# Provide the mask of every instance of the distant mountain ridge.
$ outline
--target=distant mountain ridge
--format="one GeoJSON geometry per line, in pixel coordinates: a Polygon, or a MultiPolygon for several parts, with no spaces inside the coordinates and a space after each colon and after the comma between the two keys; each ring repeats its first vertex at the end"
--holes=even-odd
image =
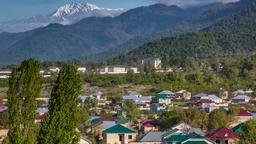
{"type": "MultiPolygon", "coordinates": [[[[27,58],[33,57],[42,60],[58,60],[81,59],[98,54],[102,52],[107,52],[112,49],[129,41],[136,37],[142,37],[145,35],[153,35],[157,33],[161,33],[160,35],[166,35],[162,32],[167,33],[166,36],[171,35],[175,35],[199,30],[217,22],[227,16],[229,16],[233,13],[233,9],[227,9],[230,7],[234,7],[234,9],[239,10],[240,1],[232,6],[228,4],[221,4],[217,7],[215,4],[197,8],[187,9],[183,9],[176,6],[168,6],[161,4],[157,4],[145,7],[136,8],[123,13],[121,15],[114,17],[90,17],[82,20],[75,24],[65,26],[58,24],[50,24],[49,26],[26,32],[13,34],[9,33],[4,33],[0,34],[0,65],[17,63],[27,58]],[[216,13],[225,11],[224,15],[216,15],[216,13]],[[204,17],[199,20],[198,17],[204,17]],[[187,23],[188,21],[192,21],[192,23],[187,23]]],[[[120,54],[132,50],[124,48],[120,54]]],[[[134,41],[137,45],[146,41],[134,41]]]]}
{"type": "Polygon", "coordinates": [[[217,23],[202,30],[197,32],[193,32],[174,37],[169,37],[154,41],[146,44],[140,47],[135,49],[124,55],[122,55],[115,59],[116,61],[127,62],[134,62],[138,61],[143,58],[148,57],[158,57],[162,59],[164,63],[168,65],[172,64],[175,60],[179,60],[191,57],[196,58],[211,58],[218,57],[237,56],[235,57],[244,56],[248,56],[256,53],[256,1],[252,1],[250,5],[231,16],[224,19],[217,23]]]}
{"type": "Polygon", "coordinates": [[[126,42],[118,46],[106,51],[96,54],[85,57],[84,59],[89,60],[101,61],[110,59],[126,53],[127,53],[135,48],[139,47],[146,43],[159,39],[166,37],[170,37],[175,36],[189,32],[194,32],[208,27],[228,17],[249,6],[253,1],[251,0],[241,0],[241,1],[234,3],[226,3],[228,4],[220,3],[215,3],[194,9],[189,10],[193,13],[199,13],[199,14],[186,20],[171,27],[167,30],[147,35],[140,36],[133,38],[126,42]]]}
{"type": "Polygon", "coordinates": [[[72,4],[67,4],[62,6],[59,8],[53,13],[47,16],[36,16],[29,18],[20,20],[16,20],[4,22],[0,22],[0,33],[3,32],[10,32],[14,33],[19,32],[24,32],[26,31],[36,29],[34,28],[44,27],[50,24],[57,23],[64,25],[68,25],[73,24],[85,18],[90,17],[113,17],[119,15],[127,10],[120,8],[114,9],[106,8],[102,8],[90,3],[70,3],[72,4]]]}

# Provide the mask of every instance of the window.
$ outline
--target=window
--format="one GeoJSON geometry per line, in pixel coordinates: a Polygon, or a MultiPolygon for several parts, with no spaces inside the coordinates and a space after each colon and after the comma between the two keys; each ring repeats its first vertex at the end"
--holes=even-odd
{"type": "Polygon", "coordinates": [[[121,135],[119,135],[119,141],[123,141],[123,136],[121,135]]]}
{"type": "Polygon", "coordinates": [[[132,139],[132,135],[130,135],[129,134],[128,139],[132,139]]]}

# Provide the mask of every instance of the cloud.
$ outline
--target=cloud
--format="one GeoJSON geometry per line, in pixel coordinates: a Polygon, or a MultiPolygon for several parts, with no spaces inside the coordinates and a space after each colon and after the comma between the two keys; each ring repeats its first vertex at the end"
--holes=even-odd
{"type": "Polygon", "coordinates": [[[183,7],[194,6],[199,5],[203,5],[212,3],[217,2],[221,2],[225,3],[236,2],[240,0],[153,0],[160,3],[163,3],[169,5],[177,5],[183,7]]]}

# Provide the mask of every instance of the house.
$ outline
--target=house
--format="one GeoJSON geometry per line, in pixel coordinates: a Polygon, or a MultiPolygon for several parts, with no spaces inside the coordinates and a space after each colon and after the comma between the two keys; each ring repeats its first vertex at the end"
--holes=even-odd
{"type": "Polygon", "coordinates": [[[6,105],[0,104],[0,113],[3,113],[7,111],[8,107],[4,106],[6,105]]]}
{"type": "Polygon", "coordinates": [[[166,95],[170,97],[174,97],[175,95],[175,93],[171,91],[162,91],[157,94],[159,95],[166,95]]]}
{"type": "Polygon", "coordinates": [[[237,117],[238,123],[242,123],[247,121],[251,119],[253,119],[253,117],[252,113],[242,108],[239,110],[239,112],[237,117]]]}
{"type": "Polygon", "coordinates": [[[199,128],[194,128],[188,124],[184,122],[181,122],[172,127],[172,129],[176,129],[180,131],[185,134],[191,134],[193,133],[198,135],[205,136],[205,133],[199,128]]]}
{"type": "Polygon", "coordinates": [[[93,135],[97,135],[100,140],[103,139],[103,131],[107,129],[116,125],[117,125],[117,122],[113,120],[107,120],[105,121],[101,121],[99,125],[95,128],[94,129],[93,133],[95,134],[93,135]]]}
{"type": "Polygon", "coordinates": [[[243,104],[248,103],[251,99],[251,98],[245,95],[238,95],[232,99],[232,103],[243,104]]]}
{"type": "Polygon", "coordinates": [[[36,112],[40,115],[47,113],[49,112],[47,111],[49,111],[47,107],[40,107],[38,108],[37,108],[36,112]]]}
{"type": "Polygon", "coordinates": [[[60,72],[60,68],[58,67],[50,67],[46,70],[52,73],[59,73],[60,72]]]}
{"type": "Polygon", "coordinates": [[[165,104],[161,104],[153,103],[150,105],[150,110],[154,113],[158,115],[159,115],[166,111],[167,110],[169,106],[165,104]]]}
{"type": "Polygon", "coordinates": [[[184,122],[181,122],[177,124],[172,127],[172,129],[176,129],[184,131],[188,131],[187,130],[192,128],[190,125],[184,122]]]}
{"type": "Polygon", "coordinates": [[[0,79],[5,79],[9,78],[12,72],[10,71],[0,71],[0,79]]]}
{"type": "Polygon", "coordinates": [[[162,140],[162,135],[166,133],[164,132],[150,132],[148,133],[138,141],[142,144],[161,144],[162,140]]]}
{"type": "Polygon", "coordinates": [[[245,89],[240,89],[232,93],[235,95],[233,96],[242,95],[252,96],[253,92],[253,90],[252,89],[248,89],[244,88],[245,89]]]}
{"type": "Polygon", "coordinates": [[[147,58],[142,60],[141,61],[140,65],[140,69],[143,73],[144,69],[144,67],[147,65],[153,66],[156,70],[161,69],[161,60],[158,58],[147,58]]]}
{"type": "Polygon", "coordinates": [[[225,90],[222,88],[218,89],[220,90],[215,91],[216,95],[222,99],[227,100],[229,97],[229,92],[225,90]]]}
{"type": "Polygon", "coordinates": [[[46,118],[47,114],[48,113],[43,113],[45,114],[38,115],[35,119],[35,123],[40,123],[46,118]]]}
{"type": "Polygon", "coordinates": [[[126,74],[129,73],[127,72],[131,70],[135,73],[138,73],[138,69],[135,67],[119,66],[103,66],[99,68],[98,71],[100,74],[126,74]]]}
{"type": "Polygon", "coordinates": [[[179,135],[173,135],[164,141],[163,144],[216,144],[213,141],[203,136],[202,136],[195,134],[181,134],[179,135]]]}
{"type": "Polygon", "coordinates": [[[166,132],[162,135],[162,141],[163,141],[169,138],[173,135],[184,135],[184,133],[183,132],[179,130],[174,128],[175,129],[172,129],[166,132]]]}
{"type": "Polygon", "coordinates": [[[198,103],[199,107],[203,110],[207,112],[210,112],[216,109],[218,109],[228,107],[229,104],[226,102],[220,103],[216,103],[211,99],[201,99],[198,103]]]}
{"type": "Polygon", "coordinates": [[[205,93],[200,93],[198,94],[197,94],[193,96],[192,95],[192,100],[197,101],[201,100],[202,97],[207,97],[209,95],[205,93]]]}
{"type": "Polygon", "coordinates": [[[105,144],[128,144],[128,143],[136,140],[137,134],[136,132],[120,124],[118,124],[114,126],[107,129],[103,131],[103,140],[105,144]]]}
{"type": "Polygon", "coordinates": [[[142,125],[142,131],[145,133],[152,131],[158,131],[159,121],[157,120],[147,120],[143,122],[142,125]]]}
{"type": "Polygon", "coordinates": [[[78,72],[85,73],[87,69],[85,68],[87,67],[78,67],[77,70],[78,72]]]}
{"type": "Polygon", "coordinates": [[[147,96],[143,96],[139,93],[134,91],[129,91],[127,95],[123,96],[123,101],[129,100],[133,100],[136,104],[139,110],[144,111],[149,111],[150,109],[150,103],[152,99],[152,97],[147,96]]]}
{"type": "Polygon", "coordinates": [[[159,114],[163,113],[166,109],[168,109],[169,106],[171,106],[171,97],[169,95],[163,94],[159,94],[155,96],[152,99],[150,108],[152,112],[155,112],[153,113],[159,114]]]}
{"type": "Polygon", "coordinates": [[[181,90],[177,92],[176,93],[176,98],[179,99],[190,100],[192,95],[192,93],[187,91],[188,90],[181,90]]]}
{"type": "Polygon", "coordinates": [[[214,103],[219,104],[224,102],[224,100],[220,98],[215,95],[209,95],[205,97],[200,98],[202,99],[206,99],[214,101],[214,103]]]}
{"type": "Polygon", "coordinates": [[[169,95],[161,94],[160,94],[156,95],[156,96],[152,98],[152,103],[162,104],[169,105],[171,104],[171,97],[167,96],[169,95]]]}
{"type": "Polygon", "coordinates": [[[223,127],[221,128],[220,128],[207,135],[207,137],[208,137],[212,140],[216,142],[218,144],[234,144],[239,142],[239,137],[238,139],[239,135],[236,133],[232,131],[234,130],[230,129],[226,128],[227,127],[223,127]]]}
{"type": "Polygon", "coordinates": [[[232,128],[232,129],[235,133],[240,134],[241,131],[243,126],[244,126],[245,123],[241,123],[239,124],[232,128]]]}
{"type": "Polygon", "coordinates": [[[0,143],[2,143],[4,139],[8,137],[8,131],[10,130],[6,129],[0,129],[0,143]]]}

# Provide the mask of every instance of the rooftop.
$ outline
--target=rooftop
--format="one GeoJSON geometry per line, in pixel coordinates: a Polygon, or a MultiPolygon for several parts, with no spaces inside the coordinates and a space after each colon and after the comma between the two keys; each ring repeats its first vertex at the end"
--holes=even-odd
{"type": "Polygon", "coordinates": [[[225,127],[221,127],[223,128],[220,128],[214,131],[208,135],[208,137],[213,138],[225,139],[226,138],[237,138],[238,136],[238,134],[232,131],[234,130],[230,129],[229,129],[225,127]]]}
{"type": "Polygon", "coordinates": [[[140,141],[141,142],[161,142],[162,141],[162,137],[161,136],[166,132],[150,132],[144,136],[140,141]]]}
{"type": "Polygon", "coordinates": [[[114,133],[119,134],[130,133],[134,133],[136,132],[132,130],[119,124],[117,125],[116,125],[107,129],[102,132],[107,133],[114,133]]]}
{"type": "Polygon", "coordinates": [[[242,108],[241,108],[238,114],[238,116],[253,116],[250,112],[242,108]]]}

